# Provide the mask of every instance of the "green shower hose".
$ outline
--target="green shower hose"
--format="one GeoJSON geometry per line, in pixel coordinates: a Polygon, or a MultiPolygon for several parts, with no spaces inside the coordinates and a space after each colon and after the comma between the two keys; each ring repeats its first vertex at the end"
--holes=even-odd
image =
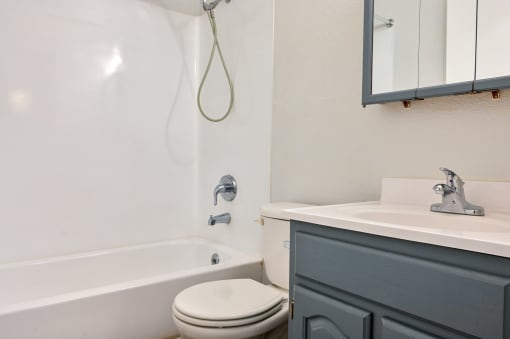
{"type": "Polygon", "coordinates": [[[206,69],[199,86],[197,97],[197,103],[199,110],[203,117],[209,121],[214,122],[220,122],[224,120],[228,117],[231,112],[233,106],[234,100],[234,89],[232,81],[230,76],[218,41],[217,34],[217,28],[215,19],[214,14],[212,10],[207,12],[213,35],[214,40],[213,45],[209,59],[206,69]],[[209,117],[204,110],[201,104],[201,96],[203,87],[209,73],[212,63],[214,56],[216,50],[217,50],[227,79],[230,91],[230,100],[229,104],[228,109],[224,115],[217,119],[209,117]]]}

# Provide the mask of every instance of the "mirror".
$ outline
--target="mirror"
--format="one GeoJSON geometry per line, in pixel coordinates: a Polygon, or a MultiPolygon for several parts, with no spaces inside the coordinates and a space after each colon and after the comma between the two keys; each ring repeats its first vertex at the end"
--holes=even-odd
{"type": "Polygon", "coordinates": [[[406,101],[414,99],[470,92],[473,91],[476,68],[477,1],[508,1],[506,0],[365,0],[365,16],[363,92],[362,105],[395,101],[406,101]]]}
{"type": "Polygon", "coordinates": [[[374,12],[372,25],[373,39],[373,47],[372,94],[391,92],[418,88],[418,71],[419,29],[420,0],[375,0],[374,5],[374,12]]]}
{"type": "MultiPolygon", "coordinates": [[[[479,0],[478,5],[478,17],[477,58],[476,79],[479,80],[506,76],[510,76],[510,45],[508,41],[510,34],[510,0],[479,0]]],[[[500,87],[509,87],[508,80],[505,86],[500,87]]]]}
{"type": "Polygon", "coordinates": [[[475,72],[476,32],[476,14],[477,0],[422,0],[420,8],[420,29],[419,64],[419,88],[474,81],[475,72]]]}

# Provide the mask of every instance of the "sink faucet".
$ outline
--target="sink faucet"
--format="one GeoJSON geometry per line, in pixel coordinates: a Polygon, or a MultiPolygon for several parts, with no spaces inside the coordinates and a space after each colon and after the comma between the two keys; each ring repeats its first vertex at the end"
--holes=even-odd
{"type": "Polygon", "coordinates": [[[481,216],[485,215],[484,207],[473,205],[466,201],[465,197],[463,180],[453,171],[447,168],[440,168],[440,170],[444,172],[446,176],[446,184],[437,184],[432,188],[436,193],[442,195],[442,203],[431,204],[431,212],[438,212],[459,214],[481,216]]]}
{"type": "Polygon", "coordinates": [[[229,224],[231,221],[231,217],[230,213],[222,213],[224,214],[215,215],[217,216],[210,215],[208,223],[208,225],[213,226],[218,223],[220,223],[229,224]]]}
{"type": "Polygon", "coordinates": [[[215,187],[213,192],[214,200],[214,204],[216,207],[217,203],[218,195],[221,194],[222,198],[228,201],[232,201],[236,197],[237,191],[237,183],[235,179],[230,175],[224,175],[220,180],[219,184],[215,187]]]}

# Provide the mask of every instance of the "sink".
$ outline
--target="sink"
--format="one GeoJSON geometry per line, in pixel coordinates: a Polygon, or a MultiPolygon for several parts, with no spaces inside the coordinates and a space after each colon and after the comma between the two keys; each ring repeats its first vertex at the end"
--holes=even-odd
{"type": "Polygon", "coordinates": [[[378,202],[371,203],[347,204],[305,208],[301,210],[317,217],[322,217],[330,220],[338,220],[347,223],[365,224],[373,226],[398,228],[426,232],[438,232],[444,234],[454,234],[459,235],[463,234],[478,233],[484,234],[489,233],[505,233],[510,235],[510,215],[502,213],[490,213],[486,216],[471,216],[455,214],[439,213],[431,212],[427,206],[418,205],[390,204],[378,202]]]}
{"type": "Polygon", "coordinates": [[[437,180],[384,179],[381,201],[343,204],[302,208],[288,211],[288,216],[293,220],[377,235],[489,254],[498,255],[510,258],[510,192],[510,183],[499,183],[471,182],[466,188],[470,189],[469,195],[475,203],[483,204],[486,208],[486,216],[472,216],[459,214],[437,213],[430,211],[430,204],[437,202],[438,198],[431,189],[437,180]]]}
{"type": "Polygon", "coordinates": [[[369,208],[365,207],[361,208],[357,207],[353,207],[350,209],[344,209],[345,216],[349,216],[355,219],[371,223],[392,224],[408,227],[431,229],[441,229],[450,231],[487,233],[485,232],[496,232],[501,233],[510,232],[510,224],[504,215],[496,215],[484,217],[476,217],[453,214],[440,214],[421,209],[417,212],[415,206],[394,206],[378,205],[369,208]]]}

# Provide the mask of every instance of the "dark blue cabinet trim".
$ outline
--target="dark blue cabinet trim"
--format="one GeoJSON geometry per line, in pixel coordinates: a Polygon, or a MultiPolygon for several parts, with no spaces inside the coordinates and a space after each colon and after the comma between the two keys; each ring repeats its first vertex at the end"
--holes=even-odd
{"type": "Polygon", "coordinates": [[[487,91],[501,89],[506,88],[510,88],[510,76],[502,76],[504,77],[499,77],[487,79],[477,80],[474,81],[474,90],[477,91],[487,91]]]}

